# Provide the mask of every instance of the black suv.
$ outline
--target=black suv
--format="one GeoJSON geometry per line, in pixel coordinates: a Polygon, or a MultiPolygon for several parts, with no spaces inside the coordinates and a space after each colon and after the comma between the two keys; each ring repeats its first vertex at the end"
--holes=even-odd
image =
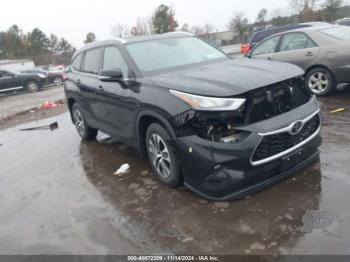
{"type": "Polygon", "coordinates": [[[46,81],[46,77],[45,75],[37,74],[24,74],[0,69],[0,93],[18,90],[25,90],[29,92],[35,92],[39,90],[43,85],[46,81]]]}
{"type": "Polygon", "coordinates": [[[320,134],[321,122],[318,103],[314,97],[309,94],[302,84],[303,71],[298,67],[290,64],[260,60],[232,59],[222,52],[203,41],[186,33],[171,33],[162,35],[97,42],[85,46],[74,55],[65,86],[65,91],[72,119],[80,136],[84,139],[94,139],[100,130],[138,149],[142,157],[148,157],[155,173],[162,182],[173,187],[183,183],[191,190],[206,198],[216,200],[237,199],[285,178],[304,168],[314,161],[318,159],[318,148],[321,142],[320,134]]]}

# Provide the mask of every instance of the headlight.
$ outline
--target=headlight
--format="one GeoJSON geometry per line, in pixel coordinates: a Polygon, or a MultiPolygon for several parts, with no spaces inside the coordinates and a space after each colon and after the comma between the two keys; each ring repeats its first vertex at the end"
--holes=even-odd
{"type": "Polygon", "coordinates": [[[46,78],[47,76],[43,74],[39,74],[37,75],[41,78],[46,78]]]}
{"type": "Polygon", "coordinates": [[[177,97],[192,107],[193,109],[205,111],[227,111],[236,110],[238,109],[245,103],[246,99],[240,98],[224,98],[208,97],[190,94],[173,90],[170,90],[170,93],[177,97]]]}

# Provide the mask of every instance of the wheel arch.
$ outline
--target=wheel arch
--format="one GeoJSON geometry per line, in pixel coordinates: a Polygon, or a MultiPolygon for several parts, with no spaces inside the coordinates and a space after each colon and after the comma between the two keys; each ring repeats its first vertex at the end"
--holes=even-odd
{"type": "Polygon", "coordinates": [[[67,104],[70,114],[72,122],[73,122],[72,109],[73,105],[77,102],[74,98],[68,98],[67,100],[67,104]]]}
{"type": "Polygon", "coordinates": [[[176,136],[175,132],[173,128],[167,119],[162,115],[161,114],[154,111],[148,110],[142,110],[138,115],[136,121],[136,130],[135,128],[137,148],[141,157],[144,158],[147,156],[146,145],[146,138],[145,136],[148,126],[153,123],[157,123],[162,126],[168,131],[171,138],[175,138],[176,136]]]}
{"type": "Polygon", "coordinates": [[[323,64],[315,64],[311,66],[305,71],[305,76],[312,70],[316,68],[321,68],[325,69],[329,71],[333,77],[333,78],[337,83],[337,80],[332,70],[327,66],[323,64]]]}

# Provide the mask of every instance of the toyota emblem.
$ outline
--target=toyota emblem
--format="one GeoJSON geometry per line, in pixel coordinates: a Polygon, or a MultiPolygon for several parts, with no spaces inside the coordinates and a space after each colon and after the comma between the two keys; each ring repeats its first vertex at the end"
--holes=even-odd
{"type": "Polygon", "coordinates": [[[295,121],[297,122],[293,123],[290,129],[290,132],[288,132],[292,135],[295,135],[299,133],[301,130],[303,126],[303,122],[301,121],[295,121]]]}

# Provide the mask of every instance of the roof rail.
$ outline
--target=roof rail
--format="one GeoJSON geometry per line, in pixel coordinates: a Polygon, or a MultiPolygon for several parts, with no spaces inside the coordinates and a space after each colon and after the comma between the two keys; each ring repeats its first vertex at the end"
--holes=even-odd
{"type": "Polygon", "coordinates": [[[169,35],[174,34],[185,34],[191,36],[195,36],[193,34],[185,31],[174,31],[176,32],[172,32],[164,33],[169,35]]]}
{"type": "Polygon", "coordinates": [[[113,38],[111,39],[116,40],[122,43],[123,44],[127,43],[125,39],[121,38],[113,38]]]}

